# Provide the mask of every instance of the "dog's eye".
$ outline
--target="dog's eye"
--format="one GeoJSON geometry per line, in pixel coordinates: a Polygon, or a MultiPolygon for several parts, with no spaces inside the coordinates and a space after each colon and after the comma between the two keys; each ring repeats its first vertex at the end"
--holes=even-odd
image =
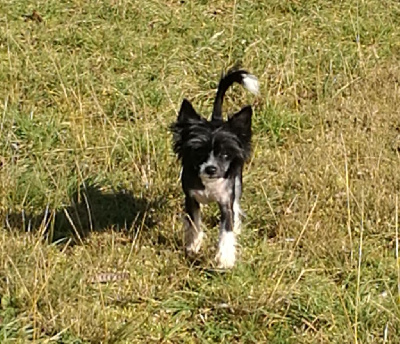
{"type": "Polygon", "coordinates": [[[229,154],[225,153],[224,154],[223,152],[222,157],[224,160],[228,160],[230,158],[229,154]]]}

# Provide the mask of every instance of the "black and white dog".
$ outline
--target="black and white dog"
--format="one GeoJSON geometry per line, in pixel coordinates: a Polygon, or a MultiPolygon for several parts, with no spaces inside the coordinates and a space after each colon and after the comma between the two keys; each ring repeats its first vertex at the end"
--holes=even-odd
{"type": "Polygon", "coordinates": [[[216,257],[218,268],[229,268],[234,266],[236,253],[236,235],[240,233],[241,225],[241,211],[239,203],[242,192],[242,172],[244,163],[249,157],[251,150],[251,126],[252,110],[251,106],[244,107],[238,112],[234,114],[225,122],[222,118],[222,107],[224,95],[229,87],[236,82],[241,84],[254,94],[258,94],[258,79],[244,70],[230,70],[219,82],[211,120],[207,121],[196,112],[189,101],[184,99],[176,122],[172,124],[171,128],[173,135],[174,151],[182,163],[182,173],[181,177],[183,190],[186,196],[185,207],[187,214],[184,225],[185,231],[185,244],[187,254],[192,255],[199,251],[204,234],[201,228],[200,203],[206,204],[213,201],[218,203],[221,215],[219,245],[216,257]]]}

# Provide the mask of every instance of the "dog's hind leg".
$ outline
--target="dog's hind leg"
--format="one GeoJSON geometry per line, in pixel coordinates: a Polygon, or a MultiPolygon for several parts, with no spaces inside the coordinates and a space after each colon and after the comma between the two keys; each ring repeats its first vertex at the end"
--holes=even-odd
{"type": "Polygon", "coordinates": [[[239,200],[236,200],[236,198],[233,204],[233,232],[237,235],[239,235],[241,233],[242,221],[241,222],[242,211],[240,207],[239,200]]]}
{"type": "Polygon", "coordinates": [[[184,220],[184,225],[185,245],[186,253],[190,256],[198,253],[201,247],[202,241],[203,241],[204,233],[201,229],[201,224],[200,205],[196,200],[191,197],[187,196],[185,200],[185,206],[187,215],[184,220]]]}
{"type": "Polygon", "coordinates": [[[243,215],[243,213],[240,206],[240,200],[242,192],[242,187],[241,174],[240,176],[236,176],[235,181],[234,193],[233,208],[233,232],[237,235],[241,234],[241,218],[243,215]]]}

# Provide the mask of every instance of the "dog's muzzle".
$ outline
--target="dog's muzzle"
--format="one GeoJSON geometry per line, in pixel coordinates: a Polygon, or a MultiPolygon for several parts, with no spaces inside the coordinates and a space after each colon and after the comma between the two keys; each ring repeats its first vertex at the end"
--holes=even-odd
{"type": "Polygon", "coordinates": [[[204,170],[207,175],[211,177],[215,176],[215,175],[217,171],[217,167],[213,166],[214,165],[210,165],[206,167],[205,168],[204,170]]]}

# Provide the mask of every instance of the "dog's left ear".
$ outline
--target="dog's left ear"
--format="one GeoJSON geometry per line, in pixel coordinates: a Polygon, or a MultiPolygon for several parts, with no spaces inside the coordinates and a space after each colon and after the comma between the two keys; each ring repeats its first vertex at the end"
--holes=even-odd
{"type": "Polygon", "coordinates": [[[252,110],[251,106],[246,106],[232,116],[228,121],[229,124],[233,131],[240,135],[240,136],[244,135],[245,136],[251,136],[251,126],[252,110]]]}
{"type": "Polygon", "coordinates": [[[200,120],[200,116],[197,114],[192,105],[187,99],[184,99],[181,106],[178,117],[178,121],[181,122],[193,120],[200,120]]]}

